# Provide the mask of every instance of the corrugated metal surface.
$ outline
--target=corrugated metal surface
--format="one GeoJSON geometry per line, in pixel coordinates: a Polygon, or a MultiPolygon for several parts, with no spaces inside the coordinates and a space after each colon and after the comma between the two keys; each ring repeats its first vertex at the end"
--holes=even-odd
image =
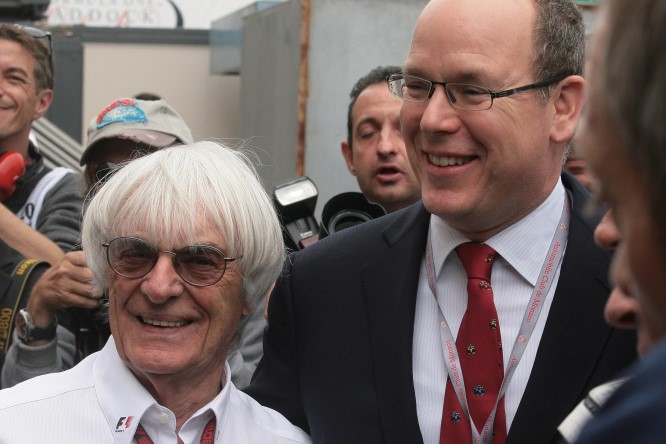
{"type": "Polygon", "coordinates": [[[79,161],[83,148],[80,143],[72,138],[52,123],[47,118],[43,117],[33,122],[33,132],[37,141],[37,145],[45,160],[46,165],[53,167],[61,166],[70,168],[76,171],[80,171],[79,161]]]}

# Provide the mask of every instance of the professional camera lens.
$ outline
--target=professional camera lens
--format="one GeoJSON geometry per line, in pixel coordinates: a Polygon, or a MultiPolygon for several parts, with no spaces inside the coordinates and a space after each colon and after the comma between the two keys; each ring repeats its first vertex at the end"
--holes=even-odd
{"type": "Polygon", "coordinates": [[[336,195],[327,202],[322,211],[322,235],[320,235],[320,239],[327,235],[335,233],[342,230],[382,216],[386,214],[385,210],[379,205],[368,202],[362,193],[356,192],[347,192],[336,195]]]}
{"type": "Polygon", "coordinates": [[[331,234],[353,226],[373,219],[373,217],[364,212],[355,210],[342,210],[332,216],[326,228],[329,234],[331,234]]]}

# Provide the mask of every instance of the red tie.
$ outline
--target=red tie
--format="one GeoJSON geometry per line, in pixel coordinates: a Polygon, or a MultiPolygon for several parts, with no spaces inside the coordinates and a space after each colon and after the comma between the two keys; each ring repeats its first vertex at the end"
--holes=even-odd
{"type": "MultiPolygon", "coordinates": [[[[456,247],[456,251],[467,273],[468,304],[456,340],[456,348],[459,355],[470,413],[480,433],[493,408],[503,380],[503,360],[500,329],[497,313],[495,308],[490,280],[492,265],[497,255],[495,250],[484,244],[469,242],[456,247]]],[[[440,444],[461,444],[472,443],[471,426],[462,409],[450,379],[447,381],[440,435],[440,444]]],[[[506,423],[503,398],[497,408],[493,431],[493,444],[503,444],[506,440],[506,423]]]]}
{"type": "MultiPolygon", "coordinates": [[[[215,414],[212,417],[206,425],[202,433],[200,440],[200,444],[213,444],[215,438],[216,420],[215,414]]],[[[137,427],[135,434],[134,439],[137,444],[154,444],[153,440],[149,436],[143,426],[140,423],[137,427]]]]}

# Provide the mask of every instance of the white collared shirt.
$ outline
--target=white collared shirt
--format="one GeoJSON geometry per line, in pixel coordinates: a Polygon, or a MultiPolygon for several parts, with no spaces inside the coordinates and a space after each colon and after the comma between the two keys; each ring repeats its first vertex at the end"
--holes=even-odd
{"type": "MultiPolygon", "coordinates": [[[[499,320],[502,343],[513,345],[554,234],[558,226],[565,201],[565,190],[560,179],[552,192],[542,204],[522,219],[484,242],[495,249],[500,255],[494,263],[491,280],[494,298],[499,320]]],[[[428,285],[425,264],[422,260],[417,296],[413,345],[413,379],[417,404],[417,415],[425,444],[439,444],[439,439],[447,374],[439,331],[439,308],[428,285]]],[[[469,240],[438,217],[433,215],[430,222],[434,266],[437,273],[438,300],[452,333],[456,338],[467,304],[467,278],[463,266],[454,250],[457,246],[469,240]]],[[[529,378],[560,274],[559,264],[553,281],[532,336],[505,394],[505,411],[508,431],[514,418],[529,378]]],[[[504,362],[508,362],[511,351],[511,346],[504,346],[503,350],[504,362]]]]}
{"type": "MultiPolygon", "coordinates": [[[[0,443],[23,444],[43,443],[56,444],[101,444],[106,443],[129,444],[134,442],[134,435],[139,421],[156,444],[177,444],[176,419],[171,410],[159,405],[121,361],[112,336],[101,351],[91,355],[71,370],[37,377],[11,388],[0,390],[0,443]]],[[[222,391],[184,423],[179,433],[184,443],[199,443],[202,431],[212,415],[216,415],[215,443],[282,444],[311,443],[309,436],[274,410],[263,407],[247,395],[236,389],[229,379],[229,365],[225,364],[225,378],[222,391]]]]}

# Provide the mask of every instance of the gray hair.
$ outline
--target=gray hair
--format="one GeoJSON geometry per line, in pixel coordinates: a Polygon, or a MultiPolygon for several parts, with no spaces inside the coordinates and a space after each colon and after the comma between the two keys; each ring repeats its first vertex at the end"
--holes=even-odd
{"type": "Polygon", "coordinates": [[[175,245],[179,238],[194,244],[202,220],[206,219],[213,223],[227,243],[229,256],[242,256],[237,265],[243,280],[243,296],[246,305],[254,310],[279,275],[286,254],[281,229],[272,201],[265,191],[250,158],[244,152],[213,142],[207,141],[164,149],[127,163],[111,177],[90,201],[85,213],[82,229],[82,242],[88,264],[94,276],[94,286],[101,291],[108,290],[108,264],[102,243],[120,236],[140,232],[149,237],[163,240],[165,245],[175,245]]]}
{"type": "MultiPolygon", "coordinates": [[[[660,226],[666,229],[666,36],[666,3],[662,0],[637,0],[629,1],[607,0],[602,7],[606,7],[608,34],[600,56],[600,67],[594,71],[598,74],[594,80],[599,82],[599,90],[608,92],[604,97],[604,105],[623,146],[637,165],[647,173],[649,192],[653,215],[660,226]]],[[[663,234],[662,245],[666,245],[666,234],[663,234]]]]}
{"type": "MultiPolygon", "coordinates": [[[[535,55],[533,65],[535,82],[542,81],[562,73],[570,75],[582,75],[585,62],[585,27],[581,11],[572,0],[535,0],[537,18],[534,31],[535,55]]],[[[553,86],[539,89],[542,101],[546,102],[550,96],[550,91],[553,86]]]]}

